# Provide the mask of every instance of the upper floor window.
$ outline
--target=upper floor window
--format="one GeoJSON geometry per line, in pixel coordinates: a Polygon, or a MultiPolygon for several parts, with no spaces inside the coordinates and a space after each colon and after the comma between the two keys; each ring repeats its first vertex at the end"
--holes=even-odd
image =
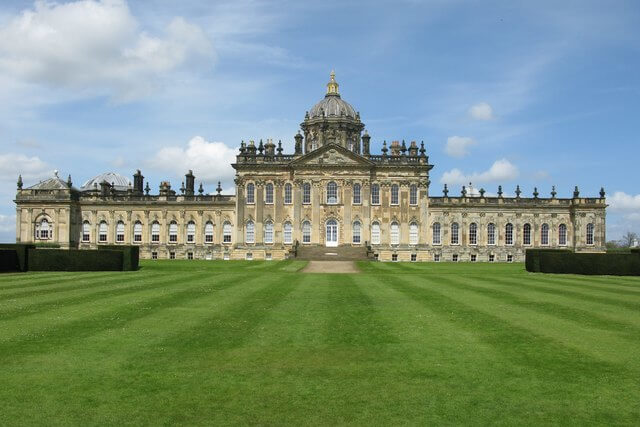
{"type": "Polygon", "coordinates": [[[490,245],[495,245],[496,243],[496,229],[495,224],[491,223],[489,223],[487,227],[487,244],[490,245]]]}
{"type": "Polygon", "coordinates": [[[417,205],[418,203],[418,189],[416,185],[415,184],[410,186],[410,205],[417,205]]]}
{"type": "Polygon", "coordinates": [[[139,220],[134,223],[134,228],[133,232],[134,236],[134,242],[138,243],[142,242],[142,233],[143,229],[142,228],[142,224],[139,220]]]}
{"type": "Polygon", "coordinates": [[[412,245],[417,245],[419,242],[419,228],[417,223],[415,222],[411,222],[409,226],[409,243],[412,245]]]}
{"type": "Polygon", "coordinates": [[[213,243],[214,231],[214,227],[212,222],[211,221],[207,221],[205,225],[204,231],[205,239],[205,243],[213,243]]]}
{"type": "Polygon", "coordinates": [[[391,223],[390,228],[390,241],[391,245],[398,245],[400,240],[400,233],[399,224],[395,221],[391,223]]]}
{"type": "Polygon", "coordinates": [[[475,223],[471,223],[469,227],[469,244],[472,245],[477,245],[477,224],[475,223]]]}
{"type": "Polygon", "coordinates": [[[196,225],[194,221],[189,221],[187,225],[187,243],[195,243],[196,225]]]}
{"type": "Polygon", "coordinates": [[[586,229],[586,244],[589,245],[593,245],[594,243],[594,224],[592,223],[588,223],[586,229]]]}
{"type": "Polygon", "coordinates": [[[372,184],[371,189],[371,201],[372,205],[379,205],[380,203],[380,189],[379,184],[372,184]]]}
{"type": "Polygon", "coordinates": [[[352,243],[357,244],[361,243],[361,224],[358,220],[353,223],[352,230],[352,243]]]}
{"type": "Polygon", "coordinates": [[[272,244],[273,243],[274,235],[274,226],[272,222],[269,221],[264,224],[264,243],[268,244],[272,244]]]}
{"type": "Polygon", "coordinates": [[[545,223],[541,225],[541,245],[549,245],[549,225],[545,223]]]}
{"type": "Polygon", "coordinates": [[[84,221],[82,227],[82,242],[90,242],[91,226],[89,222],[89,221],[84,221]]]}
{"type": "Polygon", "coordinates": [[[527,223],[523,225],[523,244],[526,245],[531,245],[531,225],[527,223]]]}
{"type": "Polygon", "coordinates": [[[360,204],[361,202],[361,186],[359,183],[355,183],[353,187],[353,203],[356,204],[360,204]]]}
{"type": "Polygon", "coordinates": [[[337,190],[337,184],[332,181],[327,184],[327,193],[326,198],[327,204],[334,204],[338,203],[337,190]]]}
{"type": "Polygon", "coordinates": [[[125,225],[123,221],[118,221],[116,225],[116,242],[122,243],[125,239],[125,225]]]}
{"type": "Polygon", "coordinates": [[[159,242],[160,240],[160,224],[156,221],[155,220],[152,224],[151,229],[151,241],[154,242],[159,242]]]}
{"type": "Polygon", "coordinates": [[[303,243],[310,243],[311,241],[311,225],[309,221],[304,221],[302,224],[302,239],[303,243]]]}
{"type": "Polygon", "coordinates": [[[108,225],[105,221],[101,221],[99,225],[99,237],[98,241],[101,242],[107,242],[108,226],[108,225]]]}
{"type": "Polygon", "coordinates": [[[230,223],[228,222],[224,222],[223,227],[223,243],[231,243],[232,239],[231,240],[232,234],[232,227],[230,223]]]}
{"type": "Polygon", "coordinates": [[[514,243],[513,229],[513,225],[511,223],[507,223],[505,227],[505,244],[508,245],[513,245],[514,243]]]}
{"type": "Polygon", "coordinates": [[[283,242],[286,244],[291,244],[293,240],[292,234],[293,232],[293,228],[291,223],[289,222],[285,222],[283,226],[283,242]]]}
{"type": "Polygon", "coordinates": [[[292,202],[292,186],[290,183],[286,183],[284,187],[284,203],[287,204],[291,204],[292,202]]]}
{"type": "Polygon", "coordinates": [[[255,226],[253,222],[254,221],[249,221],[246,223],[245,230],[245,243],[254,243],[255,241],[255,226]]]}
{"type": "Polygon", "coordinates": [[[458,223],[455,222],[451,224],[451,238],[450,243],[453,245],[458,245],[459,243],[459,227],[458,223]]]}
{"type": "Polygon", "coordinates": [[[558,230],[558,244],[561,246],[566,246],[567,244],[567,226],[564,224],[560,224],[558,230]]]}
{"type": "Polygon", "coordinates": [[[267,183],[265,187],[265,203],[268,204],[273,204],[274,202],[274,188],[272,183],[267,183]]]}
{"type": "Polygon", "coordinates": [[[304,183],[303,186],[303,204],[310,204],[311,202],[311,184],[309,183],[304,183]]]}
{"type": "Polygon", "coordinates": [[[252,183],[248,183],[246,189],[246,203],[249,204],[254,204],[255,202],[255,185],[252,183]]]}
{"type": "Polygon", "coordinates": [[[371,243],[374,244],[380,244],[381,238],[381,231],[380,224],[377,222],[373,222],[371,228],[371,243]]]}
{"type": "Polygon", "coordinates": [[[399,188],[397,184],[393,184],[391,187],[391,205],[398,205],[399,203],[399,188]]]}
{"type": "Polygon", "coordinates": [[[432,225],[432,243],[435,245],[440,245],[441,243],[441,226],[439,222],[437,222],[432,225]]]}
{"type": "Polygon", "coordinates": [[[175,243],[177,242],[178,232],[178,226],[176,221],[171,221],[169,225],[169,242],[171,243],[175,243]]]}

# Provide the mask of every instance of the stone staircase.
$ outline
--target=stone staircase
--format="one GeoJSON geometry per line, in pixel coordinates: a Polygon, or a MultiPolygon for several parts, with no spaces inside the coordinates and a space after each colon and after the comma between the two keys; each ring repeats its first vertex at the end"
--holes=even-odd
{"type": "Polygon", "coordinates": [[[349,245],[334,247],[328,247],[316,245],[312,246],[303,245],[299,244],[297,248],[296,259],[307,260],[322,260],[345,261],[367,260],[369,255],[366,246],[355,247],[349,245]]]}

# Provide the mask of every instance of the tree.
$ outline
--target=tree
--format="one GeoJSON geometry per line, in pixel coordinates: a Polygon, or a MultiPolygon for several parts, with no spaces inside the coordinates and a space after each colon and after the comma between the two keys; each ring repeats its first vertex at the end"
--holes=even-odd
{"type": "Polygon", "coordinates": [[[637,234],[633,232],[627,231],[622,237],[620,241],[621,246],[624,247],[630,247],[637,242],[638,238],[637,234]]]}

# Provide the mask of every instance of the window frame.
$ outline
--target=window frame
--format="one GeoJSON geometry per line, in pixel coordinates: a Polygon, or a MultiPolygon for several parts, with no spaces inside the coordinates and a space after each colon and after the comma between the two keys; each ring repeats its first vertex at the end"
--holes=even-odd
{"type": "Polygon", "coordinates": [[[335,181],[331,181],[327,183],[326,188],[326,204],[330,205],[334,205],[339,204],[338,193],[338,186],[336,182],[335,181]]]}
{"type": "Polygon", "coordinates": [[[304,182],[302,186],[303,195],[302,200],[303,198],[302,203],[303,205],[307,205],[311,204],[311,184],[307,182],[304,182]]]}
{"type": "Polygon", "coordinates": [[[490,246],[496,245],[497,239],[496,231],[497,229],[495,225],[496,224],[492,222],[488,224],[487,225],[487,245],[492,245],[490,246]]]}
{"type": "Polygon", "coordinates": [[[526,246],[531,246],[532,244],[532,227],[530,223],[525,223],[523,226],[523,245],[526,246]]]}
{"type": "Polygon", "coordinates": [[[191,220],[187,223],[186,232],[186,243],[191,243],[191,244],[195,243],[196,230],[196,226],[195,221],[191,220]]]}
{"type": "Polygon", "coordinates": [[[286,244],[292,244],[293,242],[293,227],[291,222],[287,221],[283,224],[283,243],[286,244]]]}
{"type": "Polygon", "coordinates": [[[548,224],[544,222],[541,226],[540,235],[540,242],[541,246],[549,246],[550,244],[550,238],[549,240],[550,234],[550,228],[548,224]]]}
{"type": "Polygon", "coordinates": [[[160,241],[160,235],[161,229],[160,225],[158,221],[153,221],[151,225],[151,243],[159,243],[160,241]],[[153,230],[157,227],[157,231],[153,230]]]}
{"type": "Polygon", "coordinates": [[[453,245],[460,245],[460,228],[459,223],[455,222],[453,222],[450,227],[450,244],[453,245]],[[455,228],[455,233],[454,231],[455,228]]]}
{"type": "Polygon", "coordinates": [[[380,185],[377,183],[375,183],[371,185],[371,204],[377,206],[381,205],[380,204],[380,185]]]}
{"type": "Polygon", "coordinates": [[[171,244],[177,244],[178,242],[178,225],[177,221],[173,220],[169,223],[168,232],[168,236],[169,238],[168,243],[171,244]]]}
{"type": "Polygon", "coordinates": [[[442,231],[441,223],[439,222],[434,222],[432,225],[432,244],[435,245],[441,245],[442,243],[442,236],[441,229],[442,231]]]}
{"type": "Polygon", "coordinates": [[[98,226],[98,243],[106,243],[108,240],[108,224],[105,220],[101,220],[98,226]],[[104,225],[104,230],[103,228],[104,225]]]}
{"type": "Polygon", "coordinates": [[[409,244],[412,245],[418,245],[419,243],[419,227],[417,223],[418,222],[412,221],[409,225],[409,244]]]}
{"type": "Polygon", "coordinates": [[[379,222],[378,221],[374,221],[371,225],[371,244],[373,244],[377,245],[381,244],[381,227],[379,222]]]}
{"type": "Polygon", "coordinates": [[[274,242],[274,226],[273,222],[269,221],[268,221],[264,223],[263,230],[263,243],[268,244],[273,244],[274,242]]]}
{"type": "Polygon", "coordinates": [[[362,225],[360,221],[357,220],[353,222],[352,227],[352,243],[355,244],[361,244],[362,242],[361,235],[362,225]]]}
{"type": "Polygon", "coordinates": [[[568,242],[568,229],[566,224],[562,223],[561,223],[558,228],[558,245],[561,246],[567,246],[568,242]]]}
{"type": "Polygon", "coordinates": [[[265,192],[264,203],[269,205],[274,204],[274,187],[273,183],[268,182],[265,186],[265,192]]]}
{"type": "Polygon", "coordinates": [[[396,246],[400,244],[400,224],[396,221],[392,221],[389,226],[390,232],[390,245],[396,245],[396,246]]]}
{"type": "Polygon", "coordinates": [[[251,220],[250,220],[246,222],[245,227],[245,244],[254,244],[255,242],[255,223],[251,220]]]}
{"type": "Polygon", "coordinates": [[[417,206],[418,204],[418,189],[417,185],[413,184],[410,186],[409,197],[409,202],[410,206],[417,206]]]}
{"type": "Polygon", "coordinates": [[[390,188],[390,205],[393,206],[398,206],[399,204],[399,185],[397,184],[392,184],[390,188]]]}
{"type": "Polygon", "coordinates": [[[255,184],[253,183],[248,183],[246,189],[246,204],[255,204],[255,184]]]}
{"type": "Polygon", "coordinates": [[[204,232],[204,243],[206,244],[210,244],[214,242],[214,226],[212,221],[208,221],[205,223],[204,232]],[[209,229],[210,227],[210,231],[209,233],[209,229]]]}
{"type": "Polygon", "coordinates": [[[223,244],[231,244],[232,242],[232,235],[233,231],[231,223],[229,221],[225,221],[223,224],[223,244]]]}
{"type": "Polygon", "coordinates": [[[89,221],[85,220],[82,224],[81,241],[84,243],[88,243],[90,242],[91,234],[91,225],[89,221]]]}
{"type": "Polygon", "coordinates": [[[305,244],[310,244],[311,242],[311,222],[307,220],[306,220],[302,222],[301,232],[302,230],[302,243],[305,244]]]}
{"type": "Polygon", "coordinates": [[[116,237],[115,239],[116,243],[124,243],[125,239],[125,223],[121,220],[119,220],[116,224],[116,228],[115,233],[116,231],[116,237]]]}
{"type": "Polygon", "coordinates": [[[353,193],[352,202],[354,205],[358,205],[362,204],[361,191],[362,187],[360,183],[355,183],[353,186],[353,193]]]}
{"type": "Polygon", "coordinates": [[[586,240],[585,238],[586,245],[590,246],[595,245],[595,224],[591,222],[586,225],[586,240]]]}
{"type": "Polygon", "coordinates": [[[469,230],[468,234],[469,240],[469,245],[477,246],[478,242],[478,238],[477,240],[478,234],[477,232],[478,228],[477,223],[473,222],[469,224],[469,230]]]}
{"type": "Polygon", "coordinates": [[[293,200],[292,193],[292,187],[291,183],[286,183],[284,186],[284,192],[283,201],[285,205],[287,205],[292,204],[293,200]]]}
{"type": "Polygon", "coordinates": [[[143,233],[143,225],[141,221],[138,220],[134,222],[133,229],[133,242],[136,243],[142,243],[143,233]]]}
{"type": "Polygon", "coordinates": [[[509,246],[513,246],[515,243],[514,232],[514,228],[513,224],[509,222],[505,226],[505,245],[509,246]]]}

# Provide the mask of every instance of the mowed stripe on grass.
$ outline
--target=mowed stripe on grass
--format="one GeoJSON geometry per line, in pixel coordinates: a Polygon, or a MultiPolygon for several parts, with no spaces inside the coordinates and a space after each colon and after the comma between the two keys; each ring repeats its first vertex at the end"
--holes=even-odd
{"type": "Polygon", "coordinates": [[[396,424],[400,423],[477,424],[638,424],[640,420],[640,368],[636,362],[640,349],[639,279],[630,278],[530,275],[519,265],[360,263],[361,275],[300,274],[304,261],[264,262],[145,261],[140,271],[131,273],[80,273],[0,275],[0,424],[396,424]]]}

